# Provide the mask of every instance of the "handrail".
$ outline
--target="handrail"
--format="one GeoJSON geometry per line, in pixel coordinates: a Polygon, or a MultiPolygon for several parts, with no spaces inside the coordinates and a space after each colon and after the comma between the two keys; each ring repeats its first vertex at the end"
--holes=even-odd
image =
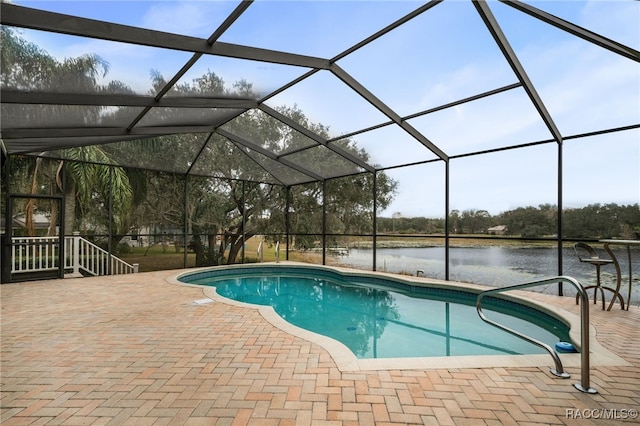
{"type": "Polygon", "coordinates": [[[69,239],[73,244],[72,248],[74,263],[73,267],[75,273],[79,272],[79,268],[81,268],[90,274],[95,276],[104,275],[115,275],[133,273],[137,272],[137,265],[132,265],[117,257],[88,240],[81,237],[74,233],[74,237],[65,237],[65,240],[69,239]]]}
{"type": "MultiPolygon", "coordinates": [[[[79,274],[81,269],[92,275],[121,274],[134,273],[138,272],[138,264],[130,264],[126,262],[87,240],[76,233],[72,236],[65,236],[63,241],[65,254],[63,268],[67,270],[72,269],[74,274],[79,274]]],[[[58,268],[59,262],[60,249],[57,245],[59,237],[12,237],[11,262],[11,272],[15,273],[44,271],[58,268]]]]}
{"type": "Polygon", "coordinates": [[[12,237],[11,254],[11,273],[34,272],[48,270],[56,270],[59,266],[59,258],[60,247],[57,246],[61,239],[57,236],[52,237],[12,237]]]}
{"type": "Polygon", "coordinates": [[[263,241],[260,241],[260,242],[257,249],[257,256],[258,262],[262,263],[264,259],[263,246],[263,241]]]}
{"type": "Polygon", "coordinates": [[[581,383],[573,385],[574,387],[582,392],[593,394],[598,393],[595,389],[590,387],[589,328],[589,301],[588,296],[582,284],[574,278],[566,276],[559,276],[536,281],[487,290],[478,294],[476,302],[477,311],[481,319],[486,322],[545,349],[552,357],[555,363],[555,369],[551,369],[551,373],[559,377],[566,378],[570,377],[568,373],[564,372],[561,361],[556,351],[548,345],[537,340],[487,318],[482,311],[481,303],[483,298],[487,295],[513,290],[520,289],[549,284],[561,281],[571,283],[576,289],[581,300],[581,327],[580,331],[581,335],[581,383]]]}
{"type": "Polygon", "coordinates": [[[279,263],[280,259],[280,243],[281,242],[277,241],[275,247],[275,251],[276,263],[279,263]]]}

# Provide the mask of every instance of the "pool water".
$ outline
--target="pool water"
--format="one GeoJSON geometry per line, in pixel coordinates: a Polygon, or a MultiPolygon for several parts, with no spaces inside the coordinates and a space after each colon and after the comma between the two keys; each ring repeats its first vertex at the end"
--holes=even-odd
{"type": "MultiPolygon", "coordinates": [[[[370,277],[348,276],[310,268],[289,268],[240,268],[218,274],[212,271],[193,274],[180,280],[194,284],[214,286],[218,295],[241,302],[271,306],[285,320],[299,327],[330,337],[343,343],[360,359],[381,358],[546,353],[543,349],[486,323],[479,318],[475,306],[475,294],[454,289],[421,287],[370,277]]],[[[546,343],[553,347],[558,341],[568,341],[568,328],[559,320],[524,305],[485,297],[483,308],[488,317],[546,343]]]]}

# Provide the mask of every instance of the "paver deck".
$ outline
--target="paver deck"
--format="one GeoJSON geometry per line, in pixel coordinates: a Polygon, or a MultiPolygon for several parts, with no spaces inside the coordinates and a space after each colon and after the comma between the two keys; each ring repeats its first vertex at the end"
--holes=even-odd
{"type": "MultiPolygon", "coordinates": [[[[578,366],[567,367],[572,379],[559,379],[549,375],[549,366],[539,367],[429,368],[364,371],[343,371],[324,347],[288,333],[272,325],[257,310],[226,303],[197,303],[207,296],[202,288],[176,285],[167,281],[178,270],[128,275],[9,284],[1,285],[1,425],[344,425],[437,424],[441,425],[522,424],[638,424],[637,411],[640,405],[640,308],[632,305],[629,311],[620,310],[618,304],[608,313],[591,304],[590,311],[598,342],[625,360],[619,365],[592,365],[591,385],[599,391],[595,396],[578,392],[572,385],[581,378],[578,366]]],[[[579,311],[572,299],[535,293],[535,297],[575,313],[579,311]]]]}

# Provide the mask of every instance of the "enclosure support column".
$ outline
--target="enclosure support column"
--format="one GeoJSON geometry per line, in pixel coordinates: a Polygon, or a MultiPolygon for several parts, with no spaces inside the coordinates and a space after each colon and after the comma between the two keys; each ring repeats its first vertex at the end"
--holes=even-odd
{"type": "Polygon", "coordinates": [[[65,235],[66,233],[65,219],[66,215],[65,202],[66,180],[66,162],[62,164],[61,173],[61,197],[59,201],[58,215],[59,231],[58,230],[59,246],[58,277],[64,277],[66,253],[65,235]]]}
{"type": "Polygon", "coordinates": [[[12,183],[10,179],[10,173],[11,157],[6,155],[4,163],[4,174],[3,178],[6,185],[5,201],[4,205],[5,209],[3,216],[5,219],[5,233],[0,236],[2,247],[0,247],[0,283],[9,283],[11,279],[12,264],[10,255],[12,243],[12,232],[11,208],[12,210],[11,201],[12,183]]]}
{"type": "Polygon", "coordinates": [[[323,179],[323,185],[322,218],[322,264],[326,266],[326,205],[327,185],[327,181],[323,179]]]}
{"type": "Polygon", "coordinates": [[[109,170],[110,181],[111,185],[109,185],[108,206],[109,215],[108,238],[108,242],[107,246],[108,256],[106,271],[107,275],[111,275],[111,266],[112,246],[113,224],[113,182],[114,178],[113,173],[113,167],[110,167],[109,170]]]}
{"type": "Polygon", "coordinates": [[[377,261],[376,263],[377,255],[377,195],[377,171],[375,171],[371,174],[373,174],[373,238],[372,257],[373,255],[372,264],[372,270],[375,271],[377,270],[377,261]]]}
{"type": "Polygon", "coordinates": [[[241,196],[242,204],[242,235],[241,239],[242,243],[241,250],[241,263],[244,264],[245,262],[245,249],[246,239],[245,241],[246,233],[246,210],[245,187],[245,181],[242,181],[242,198],[241,196]]]}
{"type": "MultiPolygon", "coordinates": [[[[492,12],[487,1],[474,1],[473,4],[479,14],[514,72],[526,93],[550,132],[559,146],[559,153],[561,152],[562,136],[553,119],[542,100],[514,51],[492,12]]],[[[562,246],[561,225],[560,218],[562,206],[561,176],[562,170],[560,165],[562,161],[561,154],[559,154],[558,181],[558,210],[559,208],[558,236],[559,268],[562,269],[562,246]]],[[[562,284],[559,282],[559,294],[562,295],[562,284]]]]}
{"type": "Polygon", "coordinates": [[[449,267],[449,253],[450,229],[449,224],[450,204],[450,161],[446,159],[445,164],[445,280],[450,280],[449,267]]]}
{"type": "Polygon", "coordinates": [[[183,218],[184,222],[183,233],[183,268],[187,268],[188,262],[188,258],[187,254],[188,244],[187,240],[188,236],[188,183],[189,176],[185,174],[184,178],[183,205],[183,218]]]}
{"type": "MultiPolygon", "coordinates": [[[[557,239],[558,261],[558,275],[563,276],[563,221],[562,223],[563,210],[563,140],[558,140],[558,179],[557,198],[558,196],[557,205],[558,203],[557,212],[557,239]]],[[[558,292],[559,296],[563,296],[563,283],[561,280],[558,284],[558,292]]]]}
{"type": "Polygon", "coordinates": [[[290,203],[291,187],[287,185],[285,195],[286,208],[285,206],[285,222],[286,244],[286,260],[289,260],[289,251],[291,235],[290,234],[290,210],[291,206],[290,203]]]}

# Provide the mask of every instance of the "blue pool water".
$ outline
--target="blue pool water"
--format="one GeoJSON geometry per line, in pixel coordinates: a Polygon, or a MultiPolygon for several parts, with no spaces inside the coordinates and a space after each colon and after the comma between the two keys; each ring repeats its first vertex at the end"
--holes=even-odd
{"type": "MultiPolygon", "coordinates": [[[[210,270],[182,276],[180,281],[215,287],[217,293],[223,297],[251,304],[272,306],[283,319],[297,326],[335,339],[343,343],[360,359],[377,358],[511,354],[535,354],[546,353],[542,349],[486,323],[479,318],[475,306],[476,294],[463,290],[423,287],[371,276],[346,275],[321,268],[281,266],[266,266],[210,270]]],[[[488,317],[546,343],[553,347],[557,341],[568,341],[568,327],[561,321],[527,306],[503,300],[486,298],[483,307],[488,317]]]]}

